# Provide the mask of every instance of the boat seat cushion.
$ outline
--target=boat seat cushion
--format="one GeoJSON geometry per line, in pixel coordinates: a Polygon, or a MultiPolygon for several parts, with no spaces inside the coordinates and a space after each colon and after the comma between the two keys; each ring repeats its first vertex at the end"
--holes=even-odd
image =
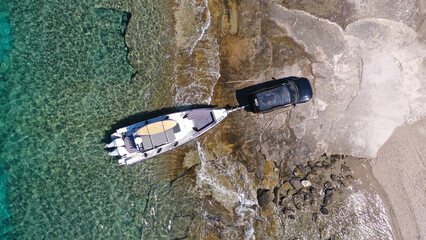
{"type": "Polygon", "coordinates": [[[194,111],[195,112],[190,112],[189,115],[188,119],[189,119],[193,120],[194,126],[194,128],[198,130],[198,131],[204,128],[210,124],[214,122],[214,118],[211,111],[196,112],[194,111]]]}
{"type": "Polygon", "coordinates": [[[146,136],[140,136],[142,139],[142,145],[144,146],[142,146],[144,150],[148,150],[153,148],[152,142],[151,141],[150,136],[144,135],[146,136]]]}
{"type": "Polygon", "coordinates": [[[170,129],[165,132],[167,136],[168,142],[171,142],[175,140],[176,139],[175,137],[174,130],[172,129],[170,129]]]}
{"type": "Polygon", "coordinates": [[[168,142],[167,139],[165,132],[160,132],[162,133],[159,133],[151,135],[150,134],[152,142],[155,147],[162,145],[168,142]]]}

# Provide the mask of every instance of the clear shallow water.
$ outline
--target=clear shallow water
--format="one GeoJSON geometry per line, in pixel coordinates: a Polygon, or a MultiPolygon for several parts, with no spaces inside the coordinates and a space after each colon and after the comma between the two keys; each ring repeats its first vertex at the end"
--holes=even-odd
{"type": "MultiPolygon", "coordinates": [[[[126,58],[128,50],[125,45],[124,34],[129,15],[123,12],[96,7],[92,1],[65,2],[61,1],[13,1],[1,0],[0,28],[4,26],[3,15],[8,16],[14,48],[7,52],[2,50],[2,54],[9,57],[8,69],[0,72],[0,163],[0,194],[1,237],[8,239],[138,239],[141,235],[141,213],[146,202],[148,186],[139,184],[150,180],[152,176],[146,173],[153,170],[143,164],[130,168],[114,168],[115,160],[108,157],[103,149],[107,134],[114,124],[144,109],[145,104],[140,99],[150,100],[147,96],[146,86],[159,81],[164,77],[161,71],[167,64],[161,60],[165,54],[164,49],[150,48],[150,44],[163,40],[156,33],[146,34],[153,39],[145,39],[145,54],[158,58],[146,58],[146,65],[154,66],[157,73],[155,77],[145,76],[143,81],[131,81],[135,71],[126,58]],[[149,63],[153,59],[157,62],[149,63]]],[[[153,26],[163,24],[158,14],[144,13],[145,20],[153,26]]],[[[151,27],[152,31],[158,31],[156,27],[151,27]]],[[[153,5],[150,0],[145,3],[153,5]]],[[[5,38],[1,35],[2,44],[5,38]]]]}

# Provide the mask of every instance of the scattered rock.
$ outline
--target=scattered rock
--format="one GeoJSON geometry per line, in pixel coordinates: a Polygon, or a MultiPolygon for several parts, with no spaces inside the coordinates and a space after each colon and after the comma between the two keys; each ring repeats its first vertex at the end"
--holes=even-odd
{"type": "Polygon", "coordinates": [[[320,160],[326,160],[328,158],[326,154],[325,153],[318,158],[320,160]]]}
{"type": "Polygon", "coordinates": [[[323,166],[325,164],[330,165],[331,163],[332,162],[328,159],[324,159],[323,162],[323,166]]]}
{"type": "Polygon", "coordinates": [[[269,205],[269,204],[274,198],[275,197],[273,191],[265,189],[259,189],[258,192],[258,203],[260,207],[265,207],[269,205]]]}
{"type": "Polygon", "coordinates": [[[351,181],[349,179],[345,178],[341,178],[340,181],[343,186],[347,187],[351,185],[351,181]]]}
{"type": "Polygon", "coordinates": [[[303,178],[303,176],[304,178],[306,173],[303,169],[302,171],[302,167],[300,166],[299,166],[295,168],[293,172],[294,176],[303,178]]]}
{"type": "Polygon", "coordinates": [[[341,164],[341,171],[344,172],[348,172],[353,173],[353,170],[351,169],[347,166],[343,164],[341,164]]]}
{"type": "Polygon", "coordinates": [[[323,239],[325,238],[327,233],[325,229],[320,229],[320,238],[323,239]]]}
{"type": "Polygon", "coordinates": [[[283,172],[284,170],[283,175],[286,176],[291,176],[295,167],[293,163],[286,161],[282,168],[283,168],[283,172]]]}
{"type": "Polygon", "coordinates": [[[290,197],[294,195],[294,193],[295,195],[297,191],[294,189],[290,189],[289,191],[288,189],[287,196],[288,197],[290,197]]]}
{"type": "Polygon", "coordinates": [[[280,203],[281,206],[286,207],[290,204],[292,199],[289,197],[285,197],[287,198],[281,198],[280,203]]]}
{"type": "Polygon", "coordinates": [[[287,215],[288,214],[294,214],[295,212],[292,208],[288,207],[286,207],[282,209],[283,213],[287,215]]]}
{"type": "Polygon", "coordinates": [[[323,206],[326,207],[332,204],[333,200],[333,196],[332,194],[327,196],[325,196],[323,202],[323,206]]]}
{"type": "Polygon", "coordinates": [[[315,176],[312,170],[308,175],[307,173],[306,180],[311,181],[313,180],[315,176]]]}
{"type": "Polygon", "coordinates": [[[323,163],[323,168],[327,169],[328,170],[332,168],[332,165],[327,163],[323,163]]]}
{"type": "Polygon", "coordinates": [[[286,206],[283,210],[284,215],[290,219],[295,219],[295,211],[291,208],[287,207],[286,206]]]}
{"type": "Polygon", "coordinates": [[[301,184],[302,184],[304,188],[309,187],[312,185],[310,181],[308,180],[303,180],[302,182],[301,180],[301,184]]]}
{"type": "Polygon", "coordinates": [[[326,207],[322,206],[320,210],[320,212],[324,215],[328,215],[329,213],[328,209],[326,207]]]}
{"type": "MultiPolygon", "coordinates": [[[[290,175],[282,176],[281,172],[279,178],[283,181],[281,186],[276,188],[272,191],[264,187],[258,191],[258,202],[261,207],[269,206],[272,200],[283,207],[283,212],[286,218],[293,219],[299,218],[296,214],[304,214],[304,219],[309,211],[312,213],[312,222],[318,222],[318,214],[329,215],[329,208],[335,202],[336,194],[340,194],[339,186],[349,186],[353,181],[353,177],[349,173],[353,172],[348,166],[344,165],[340,155],[334,155],[330,157],[323,155],[319,161],[310,161],[303,165],[293,165],[290,167],[287,166],[287,170],[291,170],[290,175]],[[348,172],[341,174],[336,174],[335,170],[340,168],[342,172],[348,172]],[[318,186],[324,194],[318,194],[318,186]]],[[[323,236],[327,235],[327,231],[322,228],[323,236]]],[[[272,208],[263,208],[267,210],[272,208]]]]}
{"type": "Polygon", "coordinates": [[[312,221],[315,222],[318,220],[318,214],[317,213],[313,213],[312,217],[312,221]]]}
{"type": "Polygon", "coordinates": [[[264,165],[263,172],[264,179],[262,181],[262,188],[265,189],[273,189],[279,181],[279,174],[276,167],[275,162],[271,161],[266,161],[264,165]]]}
{"type": "Polygon", "coordinates": [[[285,181],[282,186],[281,185],[280,191],[284,191],[287,192],[288,190],[293,188],[291,184],[287,181],[285,181]]]}
{"type": "Polygon", "coordinates": [[[349,174],[344,177],[350,180],[350,181],[354,181],[354,179],[352,175],[349,174]]]}
{"type": "Polygon", "coordinates": [[[279,190],[281,189],[277,186],[276,188],[275,186],[273,193],[274,191],[274,198],[273,202],[277,204],[278,204],[281,197],[280,194],[279,190]]]}
{"type": "Polygon", "coordinates": [[[313,198],[313,194],[304,194],[304,201],[308,201],[312,199],[313,198]]]}
{"type": "Polygon", "coordinates": [[[305,174],[309,173],[312,169],[310,166],[306,165],[304,165],[304,168],[305,174]]]}
{"type": "Polygon", "coordinates": [[[312,170],[307,174],[306,179],[307,180],[313,180],[315,176],[317,173],[315,170],[312,170]]]}
{"type": "Polygon", "coordinates": [[[312,207],[316,207],[318,202],[317,198],[313,198],[312,200],[311,198],[310,204],[312,207]]]}
{"type": "Polygon", "coordinates": [[[298,191],[300,193],[309,193],[309,190],[307,188],[303,188],[298,191]]]}
{"type": "Polygon", "coordinates": [[[298,190],[302,188],[303,188],[303,186],[300,180],[300,178],[296,178],[298,177],[290,179],[290,183],[293,187],[294,189],[298,190]]]}
{"type": "Polygon", "coordinates": [[[293,194],[293,199],[294,205],[298,205],[298,204],[303,202],[304,200],[304,195],[302,194],[295,194],[294,196],[293,194]]]}
{"type": "Polygon", "coordinates": [[[217,221],[216,223],[215,221],[215,227],[219,228],[220,229],[226,229],[226,225],[222,222],[221,221],[217,221]]]}

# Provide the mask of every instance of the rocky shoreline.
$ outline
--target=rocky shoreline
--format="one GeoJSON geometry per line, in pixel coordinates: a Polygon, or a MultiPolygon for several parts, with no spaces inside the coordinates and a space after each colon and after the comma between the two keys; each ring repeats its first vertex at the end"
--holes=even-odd
{"type": "MultiPolygon", "coordinates": [[[[302,214],[311,216],[312,221],[316,222],[319,214],[325,215],[329,215],[329,208],[333,208],[334,202],[343,197],[345,191],[351,191],[347,189],[354,181],[353,170],[345,164],[345,155],[336,155],[328,156],[324,154],[317,161],[310,161],[305,164],[299,165],[288,165],[286,168],[282,178],[287,179],[273,189],[258,189],[258,202],[260,207],[267,208],[272,204],[276,204],[281,210],[284,217],[290,219],[303,218],[302,214]]],[[[323,230],[319,229],[320,233],[323,230]]]]}
{"type": "Polygon", "coordinates": [[[336,192],[341,191],[342,187],[349,187],[354,179],[352,175],[353,171],[347,166],[343,164],[344,156],[334,155],[330,157],[323,155],[320,159],[324,160],[310,161],[306,164],[294,166],[293,172],[290,166],[286,169],[292,172],[283,173],[288,177],[281,185],[276,187],[272,190],[264,189],[259,189],[258,194],[259,206],[265,207],[272,201],[283,207],[283,213],[294,212],[293,209],[301,210],[303,208],[310,205],[317,211],[327,215],[328,211],[326,208],[332,204],[336,192]],[[321,198],[323,199],[322,204],[318,205],[321,198]],[[340,165],[340,171],[338,171],[338,165],[340,165]]]}

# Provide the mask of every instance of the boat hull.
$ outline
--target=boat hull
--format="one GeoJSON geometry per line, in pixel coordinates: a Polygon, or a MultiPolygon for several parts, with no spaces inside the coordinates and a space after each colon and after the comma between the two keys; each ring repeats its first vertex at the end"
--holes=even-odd
{"type": "Polygon", "coordinates": [[[131,165],[157,156],[170,151],[187,143],[197,138],[217,125],[228,116],[228,112],[226,109],[210,108],[201,108],[169,114],[150,119],[119,129],[111,135],[113,141],[105,146],[117,146],[117,138],[121,138],[126,145],[120,148],[120,152],[113,148],[109,155],[117,155],[121,158],[117,161],[119,165],[131,165]]]}

